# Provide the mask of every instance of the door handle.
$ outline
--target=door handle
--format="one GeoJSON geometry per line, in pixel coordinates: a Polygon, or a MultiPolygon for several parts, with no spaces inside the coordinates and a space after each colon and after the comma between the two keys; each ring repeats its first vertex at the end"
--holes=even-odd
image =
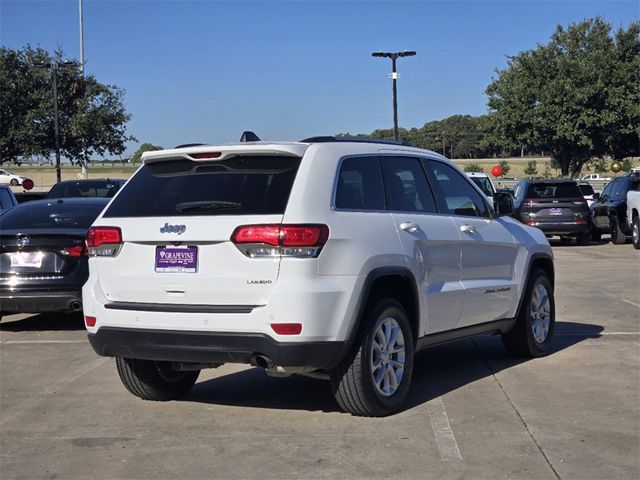
{"type": "Polygon", "coordinates": [[[464,233],[471,234],[472,234],[476,233],[476,229],[474,226],[468,225],[461,225],[460,227],[460,231],[464,233]]]}
{"type": "Polygon", "coordinates": [[[419,226],[412,222],[411,222],[400,223],[400,229],[409,233],[414,233],[418,230],[419,226]]]}

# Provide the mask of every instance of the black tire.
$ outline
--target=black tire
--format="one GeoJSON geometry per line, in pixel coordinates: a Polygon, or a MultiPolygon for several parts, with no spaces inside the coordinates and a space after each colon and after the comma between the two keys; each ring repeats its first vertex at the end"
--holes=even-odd
{"type": "Polygon", "coordinates": [[[595,242],[597,242],[601,241],[601,232],[595,229],[595,226],[591,231],[591,240],[595,242]]]}
{"type": "Polygon", "coordinates": [[[616,215],[612,215],[610,218],[610,222],[611,242],[614,244],[622,244],[626,243],[626,236],[624,232],[620,229],[620,223],[616,215]]]}
{"type": "Polygon", "coordinates": [[[632,239],[633,247],[636,249],[640,249],[640,219],[637,215],[633,217],[632,226],[632,239]]]}
{"type": "Polygon", "coordinates": [[[19,181],[15,178],[10,180],[10,185],[13,186],[17,186],[19,185],[19,181]]]}
{"type": "MultiPolygon", "coordinates": [[[[414,339],[412,329],[404,309],[395,299],[385,298],[376,302],[374,306],[368,312],[351,352],[331,374],[331,382],[335,397],[338,403],[343,410],[357,416],[378,417],[388,415],[397,411],[403,404],[409,391],[414,363],[414,339]],[[404,367],[400,382],[394,391],[387,396],[381,393],[373,377],[375,370],[374,365],[374,343],[377,343],[376,332],[384,320],[390,318],[399,326],[404,340],[404,367]]],[[[379,363],[378,368],[384,369],[384,361],[378,356],[379,363]]],[[[384,374],[380,382],[384,383],[384,374]]]]}
{"type": "Polygon", "coordinates": [[[590,242],[591,236],[589,232],[584,232],[577,235],[577,245],[582,246],[586,246],[590,244],[590,242]]]}
{"type": "Polygon", "coordinates": [[[171,362],[156,362],[156,361],[116,357],[116,362],[118,373],[123,384],[130,393],[145,400],[160,401],[167,401],[176,399],[184,395],[195,383],[201,371],[179,371],[172,367],[171,362]]]}
{"type": "Polygon", "coordinates": [[[531,273],[517,319],[511,331],[502,335],[502,340],[507,351],[514,356],[531,358],[546,355],[549,351],[551,345],[555,323],[555,304],[554,300],[553,287],[549,278],[545,271],[538,269],[531,273]],[[550,320],[546,337],[542,342],[538,341],[534,335],[533,324],[533,318],[531,312],[531,307],[534,290],[538,285],[542,285],[546,290],[549,302],[549,306],[550,320]]]}

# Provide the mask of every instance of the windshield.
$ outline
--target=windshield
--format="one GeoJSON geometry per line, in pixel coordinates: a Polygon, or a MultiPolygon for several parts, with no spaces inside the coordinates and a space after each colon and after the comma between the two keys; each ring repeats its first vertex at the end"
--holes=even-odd
{"type": "Polygon", "coordinates": [[[483,193],[489,197],[492,197],[494,193],[492,184],[488,177],[470,177],[473,182],[481,189],[483,193]]]}
{"type": "Polygon", "coordinates": [[[159,216],[280,214],[284,212],[300,161],[300,157],[260,156],[236,156],[226,160],[206,162],[177,159],[143,165],[111,204],[105,213],[104,217],[155,217],[159,216]]]}

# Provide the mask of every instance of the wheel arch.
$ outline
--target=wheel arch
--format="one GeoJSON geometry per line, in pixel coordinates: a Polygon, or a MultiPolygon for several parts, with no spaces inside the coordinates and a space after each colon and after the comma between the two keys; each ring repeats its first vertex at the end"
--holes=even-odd
{"type": "Polygon", "coordinates": [[[373,307],[375,299],[390,297],[394,298],[402,305],[406,312],[411,325],[415,343],[420,333],[420,306],[417,285],[414,275],[408,268],[400,267],[380,267],[371,271],[365,279],[353,317],[351,328],[347,337],[345,353],[350,349],[360,331],[369,309],[373,307]]]}
{"type": "Polygon", "coordinates": [[[536,253],[531,256],[529,261],[524,284],[521,292],[517,310],[515,315],[511,323],[509,330],[514,326],[517,319],[520,315],[526,293],[529,286],[531,275],[535,270],[540,269],[546,273],[550,280],[552,286],[555,290],[555,269],[552,256],[546,253],[536,253]]]}

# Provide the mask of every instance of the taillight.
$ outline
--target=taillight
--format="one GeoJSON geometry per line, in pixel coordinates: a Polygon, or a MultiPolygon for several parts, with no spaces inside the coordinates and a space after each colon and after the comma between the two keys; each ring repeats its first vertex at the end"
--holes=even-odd
{"type": "Polygon", "coordinates": [[[252,257],[272,257],[276,256],[299,257],[317,257],[329,237],[329,229],[326,225],[318,224],[298,225],[263,224],[259,225],[245,225],[237,227],[231,237],[231,241],[246,255],[252,257]]]}
{"type": "Polygon", "coordinates": [[[270,325],[276,334],[283,335],[299,335],[302,331],[302,324],[298,323],[275,323],[270,325]]]}
{"type": "Polygon", "coordinates": [[[80,256],[86,255],[87,252],[85,247],[81,245],[81,246],[66,247],[60,252],[64,255],[72,257],[82,257],[80,256]]]}
{"type": "Polygon", "coordinates": [[[87,327],[94,327],[96,324],[97,319],[93,316],[86,316],[85,314],[84,319],[85,317],[85,323],[87,327]]]}
{"type": "Polygon", "coordinates": [[[207,159],[215,159],[221,157],[221,152],[204,152],[200,153],[193,153],[189,154],[190,157],[196,159],[202,160],[207,159]]]}
{"type": "Polygon", "coordinates": [[[122,242],[122,238],[121,229],[118,227],[91,227],[88,232],[86,241],[88,249],[88,256],[116,256],[121,248],[122,242]]]}

